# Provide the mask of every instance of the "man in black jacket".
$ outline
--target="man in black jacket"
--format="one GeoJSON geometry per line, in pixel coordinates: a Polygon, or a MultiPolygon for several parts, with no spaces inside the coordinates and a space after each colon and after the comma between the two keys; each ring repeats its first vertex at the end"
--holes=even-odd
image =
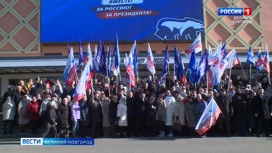
{"type": "Polygon", "coordinates": [[[227,102],[226,95],[226,91],[225,89],[221,89],[220,92],[219,96],[216,99],[216,101],[218,105],[222,112],[223,113],[219,116],[218,123],[217,122],[220,131],[222,135],[224,135],[229,136],[231,131],[230,126],[230,104],[228,100],[227,102]],[[225,126],[225,130],[224,128],[225,126]]]}
{"type": "Polygon", "coordinates": [[[128,135],[130,136],[134,135],[135,131],[134,133],[135,125],[134,110],[135,100],[134,95],[132,91],[130,91],[128,95],[127,102],[127,108],[128,124],[128,135]]]}
{"type": "Polygon", "coordinates": [[[258,94],[254,97],[253,104],[253,111],[255,118],[256,116],[257,122],[257,136],[260,138],[263,130],[262,128],[264,128],[265,134],[265,136],[269,137],[270,136],[269,131],[269,120],[271,117],[271,112],[269,112],[268,101],[265,97],[264,94],[264,89],[258,89],[258,94]]]}
{"type": "Polygon", "coordinates": [[[243,87],[239,87],[237,90],[237,94],[236,92],[232,99],[232,104],[234,112],[234,126],[236,134],[238,134],[245,135],[247,131],[246,127],[247,119],[247,105],[245,92],[245,88],[243,87]]]}
{"type": "Polygon", "coordinates": [[[46,137],[49,133],[51,128],[52,131],[52,135],[55,139],[57,136],[57,127],[56,129],[57,124],[56,120],[57,114],[56,115],[57,104],[53,102],[54,103],[50,103],[47,105],[46,116],[47,126],[45,131],[43,133],[41,137],[46,137]]]}
{"type": "Polygon", "coordinates": [[[69,105],[68,104],[68,99],[66,98],[64,98],[63,101],[58,107],[57,113],[59,121],[59,127],[61,132],[66,130],[69,128],[69,124],[68,120],[69,122],[71,115],[71,109],[69,105]]]}
{"type": "Polygon", "coordinates": [[[144,117],[145,109],[145,103],[147,102],[146,100],[145,93],[142,93],[140,98],[135,100],[135,111],[136,127],[136,134],[137,136],[141,136],[141,134],[143,134],[145,130],[145,115],[144,117]]]}
{"type": "Polygon", "coordinates": [[[100,96],[99,92],[96,92],[94,96],[94,100],[91,100],[89,103],[89,117],[91,125],[92,137],[95,138],[101,135],[102,123],[102,108],[101,103],[99,96],[100,96]]]}
{"type": "Polygon", "coordinates": [[[117,111],[118,101],[117,103],[118,97],[115,95],[114,95],[110,103],[109,108],[110,121],[111,127],[111,131],[112,137],[116,137],[116,131],[118,119],[117,118],[117,111]]]}

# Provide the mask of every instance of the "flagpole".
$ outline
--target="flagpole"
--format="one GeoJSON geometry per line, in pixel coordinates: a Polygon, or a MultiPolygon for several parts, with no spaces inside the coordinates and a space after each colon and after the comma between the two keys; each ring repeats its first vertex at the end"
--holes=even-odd
{"type": "Polygon", "coordinates": [[[170,77],[171,79],[170,74],[171,74],[170,69],[169,63],[167,64],[168,66],[168,70],[169,80],[169,85],[168,89],[170,90],[171,89],[171,85],[170,84],[171,83],[170,80],[171,80],[170,77]]]}
{"type": "Polygon", "coordinates": [[[240,65],[242,69],[244,76],[246,76],[245,72],[242,66],[241,62],[240,61],[240,65]]]}
{"type": "Polygon", "coordinates": [[[94,102],[94,90],[93,83],[93,79],[91,79],[92,92],[92,102],[94,102]]]}
{"type": "Polygon", "coordinates": [[[207,83],[206,81],[207,86],[207,90],[206,92],[208,95],[209,85],[208,79],[209,81],[208,77],[209,79],[208,73],[210,72],[207,72],[206,75],[206,79],[207,83]]]}
{"type": "Polygon", "coordinates": [[[251,84],[252,71],[252,67],[250,63],[250,76],[249,83],[251,84]]]}
{"type": "Polygon", "coordinates": [[[117,73],[116,80],[116,94],[117,96],[118,84],[118,75],[117,73]]]}
{"type": "Polygon", "coordinates": [[[175,78],[175,74],[176,76],[175,71],[175,63],[174,66],[174,71],[173,80],[174,83],[175,79],[174,81],[175,78]]]}

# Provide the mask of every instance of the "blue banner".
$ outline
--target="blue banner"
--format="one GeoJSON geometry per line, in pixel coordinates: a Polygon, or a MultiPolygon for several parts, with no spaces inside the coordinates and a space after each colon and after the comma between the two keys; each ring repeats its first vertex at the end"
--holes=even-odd
{"type": "Polygon", "coordinates": [[[118,0],[41,0],[41,43],[76,42],[90,42],[102,40],[105,41],[114,41],[117,33],[120,41],[132,41],[136,40],[143,41],[157,41],[164,40],[166,41],[179,40],[193,41],[201,31],[203,37],[204,35],[203,10],[203,0],[118,0]]]}

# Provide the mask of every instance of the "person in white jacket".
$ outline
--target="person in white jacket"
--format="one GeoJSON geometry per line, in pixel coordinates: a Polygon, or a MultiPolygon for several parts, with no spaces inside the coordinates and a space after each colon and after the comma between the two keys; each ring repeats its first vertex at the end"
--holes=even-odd
{"type": "Polygon", "coordinates": [[[30,101],[28,100],[26,95],[24,95],[21,99],[20,103],[19,101],[18,110],[19,118],[18,123],[20,126],[20,131],[21,133],[25,133],[27,129],[27,124],[29,124],[28,113],[28,105],[30,101]]]}
{"type": "Polygon", "coordinates": [[[173,137],[173,114],[175,99],[171,94],[170,90],[167,90],[166,92],[166,96],[164,100],[165,100],[166,108],[166,118],[165,123],[168,133],[167,137],[168,136],[169,137],[173,137]]]}
{"type": "Polygon", "coordinates": [[[15,103],[12,99],[11,96],[8,96],[6,101],[3,106],[3,112],[4,128],[4,134],[11,134],[12,132],[13,125],[14,121],[15,114],[16,112],[15,103]]]}
{"type": "Polygon", "coordinates": [[[126,127],[128,126],[127,113],[126,97],[124,96],[122,96],[117,107],[117,111],[118,125],[120,130],[120,134],[121,136],[125,136],[126,134],[126,127]]]}

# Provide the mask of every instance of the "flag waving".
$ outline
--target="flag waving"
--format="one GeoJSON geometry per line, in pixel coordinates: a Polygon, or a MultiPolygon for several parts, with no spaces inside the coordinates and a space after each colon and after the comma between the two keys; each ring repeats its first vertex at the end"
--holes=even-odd
{"type": "Polygon", "coordinates": [[[270,65],[269,61],[270,63],[269,58],[269,53],[267,43],[266,45],[266,49],[264,53],[263,62],[264,69],[266,70],[270,77],[270,65]]]}
{"type": "Polygon", "coordinates": [[[261,54],[261,50],[259,50],[258,53],[258,59],[256,65],[257,72],[258,72],[264,69],[263,63],[263,59],[261,54]]]}
{"type": "Polygon", "coordinates": [[[174,46],[174,62],[175,70],[174,75],[176,76],[177,80],[180,80],[182,75],[181,72],[182,74],[181,69],[180,55],[178,49],[177,50],[176,46],[174,46]]]}
{"type": "Polygon", "coordinates": [[[82,73],[79,81],[76,88],[73,98],[76,101],[78,101],[82,99],[86,94],[86,87],[90,80],[91,79],[90,74],[90,61],[88,61],[82,73]]]}
{"type": "Polygon", "coordinates": [[[79,57],[78,66],[82,66],[80,65],[84,62],[84,58],[82,46],[81,42],[80,41],[79,52],[79,57]]]}
{"type": "Polygon", "coordinates": [[[247,61],[250,65],[255,66],[255,62],[254,55],[251,45],[248,51],[247,61]]]}
{"type": "Polygon", "coordinates": [[[162,77],[161,75],[161,80],[166,80],[166,77],[168,73],[168,67],[169,59],[168,44],[166,44],[165,57],[164,56],[163,68],[162,77]]]}
{"type": "Polygon", "coordinates": [[[148,50],[147,63],[146,61],[147,65],[147,68],[150,72],[153,76],[156,72],[155,69],[155,65],[153,64],[155,64],[152,52],[149,42],[148,45],[148,50]]]}
{"type": "Polygon", "coordinates": [[[84,57],[84,64],[87,64],[88,61],[91,60],[90,64],[91,68],[93,68],[93,64],[92,59],[93,61],[92,57],[92,53],[90,45],[90,43],[89,43],[87,48],[86,53],[84,57]]]}
{"type": "Polygon", "coordinates": [[[210,129],[216,122],[221,112],[222,113],[220,109],[214,99],[212,98],[206,108],[198,122],[195,129],[198,133],[200,135],[202,135],[210,129]]]}
{"type": "Polygon", "coordinates": [[[206,49],[205,51],[202,55],[198,66],[197,65],[196,76],[196,82],[199,83],[201,79],[201,77],[202,77],[207,73],[209,69],[208,68],[208,53],[206,49]]]}
{"type": "Polygon", "coordinates": [[[240,64],[241,63],[239,59],[235,50],[234,48],[233,50],[231,50],[225,58],[228,62],[229,63],[227,67],[227,69],[229,69],[235,66],[236,65],[240,64]]]}
{"type": "Polygon", "coordinates": [[[136,83],[135,75],[134,73],[133,62],[133,58],[131,54],[129,54],[129,56],[127,58],[127,63],[126,68],[127,78],[128,84],[127,84],[129,88],[130,89],[134,87],[135,87],[136,83]]]}
{"type": "Polygon", "coordinates": [[[114,60],[112,64],[112,70],[115,76],[118,76],[120,73],[120,55],[119,51],[118,38],[116,38],[116,40],[114,48],[114,60]]]}
{"type": "Polygon", "coordinates": [[[201,37],[201,33],[199,33],[199,34],[192,44],[191,45],[188,50],[185,51],[185,55],[188,59],[192,59],[191,58],[192,53],[194,50],[195,54],[202,51],[202,46],[201,37]]]}
{"type": "Polygon", "coordinates": [[[106,63],[107,65],[106,61],[107,62],[106,58],[106,54],[104,46],[104,44],[102,44],[102,49],[100,62],[99,67],[99,72],[103,74],[105,76],[107,76],[107,66],[106,63]]]}
{"type": "Polygon", "coordinates": [[[136,41],[135,41],[130,51],[130,55],[131,55],[133,62],[132,60],[133,64],[135,77],[139,74],[137,74],[138,72],[138,60],[136,46],[136,41]]]}
{"type": "Polygon", "coordinates": [[[67,85],[71,85],[73,84],[73,80],[74,82],[77,78],[77,74],[75,61],[73,52],[73,48],[71,46],[68,58],[64,72],[63,76],[63,80],[65,81],[67,85]]]}
{"type": "Polygon", "coordinates": [[[111,69],[111,52],[110,45],[108,45],[107,59],[107,67],[108,65],[107,70],[108,70],[107,75],[108,79],[110,77],[111,69]]]}

